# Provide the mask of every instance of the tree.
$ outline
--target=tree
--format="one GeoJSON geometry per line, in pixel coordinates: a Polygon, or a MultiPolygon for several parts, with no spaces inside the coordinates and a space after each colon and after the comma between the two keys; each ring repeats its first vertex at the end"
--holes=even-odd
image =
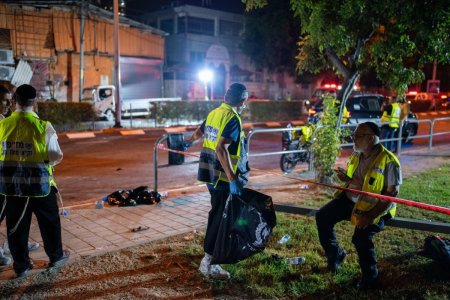
{"type": "Polygon", "coordinates": [[[261,9],[250,11],[246,21],[245,30],[240,47],[243,53],[250,58],[257,68],[263,69],[266,68],[271,71],[282,72],[286,72],[292,75],[296,75],[296,63],[297,43],[300,32],[300,25],[298,20],[290,10],[290,5],[289,0],[279,0],[270,2],[267,6],[261,9]]]}
{"type": "MultiPolygon", "coordinates": [[[[326,0],[291,0],[290,4],[295,17],[299,18],[301,29],[297,59],[297,67],[300,72],[307,71],[316,73],[330,66],[343,76],[344,82],[337,97],[340,102],[340,111],[337,126],[340,122],[344,105],[361,73],[368,69],[372,68],[383,83],[401,95],[405,93],[409,84],[422,81],[425,77],[421,69],[425,63],[435,61],[440,64],[450,64],[450,7],[447,0],[427,0],[419,1],[401,0],[397,1],[387,0],[370,1],[362,0],[336,0],[331,2],[326,0]]],[[[268,0],[243,0],[248,10],[264,7],[268,4],[268,0]]]]}

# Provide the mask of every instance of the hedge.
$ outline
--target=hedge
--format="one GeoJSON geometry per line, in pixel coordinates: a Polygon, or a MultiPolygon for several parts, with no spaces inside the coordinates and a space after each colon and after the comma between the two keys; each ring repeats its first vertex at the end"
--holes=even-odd
{"type": "MultiPolygon", "coordinates": [[[[220,105],[223,101],[163,101],[159,102],[152,102],[150,115],[146,118],[150,126],[158,127],[184,125],[201,123],[205,119],[209,112],[220,105]]],[[[47,102],[38,102],[38,113],[41,118],[50,121],[54,126],[57,131],[65,131],[84,130],[94,127],[93,123],[97,120],[95,113],[90,103],[69,103],[47,102]],[[92,126],[88,124],[92,122],[92,126]]],[[[242,117],[245,122],[286,121],[300,119],[303,109],[303,101],[250,101],[246,102],[247,108],[243,113],[242,117]]]]}

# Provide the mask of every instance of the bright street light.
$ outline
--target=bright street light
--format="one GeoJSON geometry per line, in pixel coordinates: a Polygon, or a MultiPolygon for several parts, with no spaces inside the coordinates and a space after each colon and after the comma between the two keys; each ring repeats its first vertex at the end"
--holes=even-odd
{"type": "MultiPolygon", "coordinates": [[[[213,78],[213,74],[211,70],[207,69],[203,69],[205,70],[201,70],[198,75],[200,80],[204,83],[205,93],[205,100],[209,100],[208,96],[207,87],[208,82],[212,82],[213,78]]],[[[212,91],[211,92],[212,94],[212,91]]]]}

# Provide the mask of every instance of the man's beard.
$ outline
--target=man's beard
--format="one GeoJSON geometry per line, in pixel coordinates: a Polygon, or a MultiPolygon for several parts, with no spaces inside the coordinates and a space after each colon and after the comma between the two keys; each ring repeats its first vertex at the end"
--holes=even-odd
{"type": "Polygon", "coordinates": [[[366,143],[367,144],[359,145],[359,147],[356,146],[356,144],[354,144],[353,148],[355,152],[357,152],[361,153],[365,151],[368,147],[368,144],[366,143]]]}

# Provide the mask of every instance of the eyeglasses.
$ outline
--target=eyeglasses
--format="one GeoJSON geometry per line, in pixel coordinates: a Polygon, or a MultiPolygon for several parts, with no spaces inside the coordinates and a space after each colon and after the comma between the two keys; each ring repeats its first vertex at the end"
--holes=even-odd
{"type": "Polygon", "coordinates": [[[372,136],[375,134],[352,134],[350,137],[354,140],[356,139],[360,139],[364,137],[365,136],[372,136]]]}

